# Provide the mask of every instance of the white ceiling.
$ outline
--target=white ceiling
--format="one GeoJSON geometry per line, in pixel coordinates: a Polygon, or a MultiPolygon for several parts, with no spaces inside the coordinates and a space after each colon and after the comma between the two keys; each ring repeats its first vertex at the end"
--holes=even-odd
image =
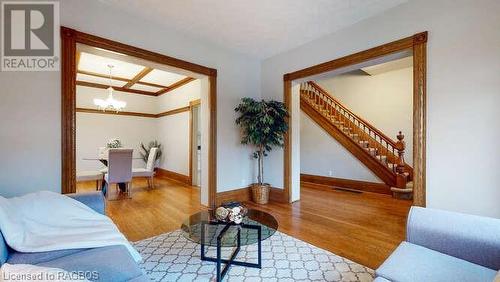
{"type": "Polygon", "coordinates": [[[183,79],[187,77],[186,76],[173,73],[164,71],[162,70],[155,69],[149,73],[144,77],[141,80],[141,81],[165,85],[170,85],[183,79]]]}
{"type": "Polygon", "coordinates": [[[191,0],[100,0],[139,17],[150,19],[160,25],[166,26],[230,49],[262,59],[299,46],[396,6],[408,0],[225,0],[199,1],[191,0]]]}
{"type": "Polygon", "coordinates": [[[96,73],[108,75],[110,70],[109,65],[113,66],[112,71],[113,76],[121,77],[131,79],[138,73],[144,69],[144,66],[126,62],[124,61],[96,55],[84,52],[81,52],[78,70],[88,71],[96,73]]]}
{"type": "Polygon", "coordinates": [[[406,57],[399,59],[394,60],[379,64],[366,67],[360,69],[370,75],[375,75],[392,71],[410,67],[413,66],[413,56],[408,56],[410,57],[406,57]]]}
{"type": "MultiPolygon", "coordinates": [[[[112,72],[112,76],[119,78],[132,79],[146,67],[153,68],[148,61],[138,59],[122,54],[102,49],[79,44],[77,49],[80,53],[79,63],[76,70],[109,76],[109,65],[113,65],[112,72]]],[[[140,82],[147,82],[167,87],[188,77],[184,75],[154,68],[153,70],[140,79],[138,83],[133,84],[130,88],[133,89],[146,91],[156,93],[164,88],[140,84],[140,82]]],[[[81,73],[77,73],[77,81],[96,83],[108,85],[110,82],[109,78],[100,77],[81,73]]],[[[119,80],[111,79],[111,85],[119,87],[122,87],[128,82],[119,80]]]]}

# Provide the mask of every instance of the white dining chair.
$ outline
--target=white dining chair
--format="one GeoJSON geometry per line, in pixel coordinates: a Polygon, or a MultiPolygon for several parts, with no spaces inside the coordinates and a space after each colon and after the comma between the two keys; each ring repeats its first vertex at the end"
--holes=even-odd
{"type": "MultiPolygon", "coordinates": [[[[101,159],[106,159],[108,156],[108,148],[104,147],[99,147],[98,150],[98,158],[101,159]]],[[[101,169],[100,170],[100,171],[103,175],[107,173],[108,172],[108,168],[106,167],[101,169]]]]}
{"type": "Polygon", "coordinates": [[[106,187],[106,198],[109,199],[110,191],[110,186],[114,184],[116,186],[120,183],[124,183],[126,186],[126,192],[131,199],[132,189],[132,159],[133,149],[125,149],[121,148],[119,149],[109,149],[108,154],[108,172],[105,174],[104,179],[107,184],[106,187]]]}
{"type": "Polygon", "coordinates": [[[98,189],[101,187],[101,183],[103,180],[103,178],[104,174],[99,171],[77,171],[76,174],[76,181],[79,182],[92,181],[96,181],[96,190],[100,190],[98,189]]]}
{"type": "Polygon", "coordinates": [[[99,147],[98,150],[98,157],[101,158],[106,158],[108,153],[107,151],[109,150],[105,147],[99,147]]]}
{"type": "Polygon", "coordinates": [[[132,173],[133,177],[147,177],[148,179],[148,185],[149,189],[154,188],[154,174],[155,174],[154,170],[156,158],[158,152],[158,148],[154,147],[152,148],[151,148],[149,152],[147,161],[146,166],[145,168],[133,168],[132,173]]]}

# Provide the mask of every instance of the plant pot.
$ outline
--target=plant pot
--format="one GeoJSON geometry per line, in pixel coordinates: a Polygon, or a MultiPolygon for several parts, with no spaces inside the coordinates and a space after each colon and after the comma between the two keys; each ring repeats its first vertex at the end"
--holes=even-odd
{"type": "Polygon", "coordinates": [[[270,186],[270,184],[264,184],[260,185],[260,184],[255,183],[251,185],[251,189],[252,199],[255,203],[260,204],[267,204],[269,200],[270,186]]]}

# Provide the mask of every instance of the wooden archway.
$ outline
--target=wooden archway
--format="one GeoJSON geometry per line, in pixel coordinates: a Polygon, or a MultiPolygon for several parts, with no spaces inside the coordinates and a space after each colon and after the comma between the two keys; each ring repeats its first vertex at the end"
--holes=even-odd
{"type": "Polygon", "coordinates": [[[209,81],[209,96],[208,103],[210,120],[209,127],[209,140],[208,157],[209,161],[208,170],[208,202],[211,207],[215,206],[216,188],[216,170],[217,166],[216,157],[216,131],[217,119],[216,108],[217,70],[164,55],[114,41],[82,32],[66,27],[61,27],[61,104],[62,122],[61,126],[62,150],[62,168],[61,193],[76,193],[76,95],[76,45],[79,43],[120,53],[150,61],[182,69],[207,76],[209,81]]]}
{"type": "MultiPolygon", "coordinates": [[[[413,55],[413,163],[413,180],[414,184],[413,191],[413,204],[419,206],[426,206],[425,184],[426,174],[426,93],[426,55],[427,31],[363,51],[340,58],[283,75],[284,85],[284,101],[289,110],[291,107],[292,81],[328,72],[349,66],[361,63],[384,56],[407,50],[411,51],[413,55]]],[[[291,202],[291,172],[292,152],[291,131],[295,129],[291,127],[285,136],[284,151],[284,196],[287,202],[291,202]]]]}

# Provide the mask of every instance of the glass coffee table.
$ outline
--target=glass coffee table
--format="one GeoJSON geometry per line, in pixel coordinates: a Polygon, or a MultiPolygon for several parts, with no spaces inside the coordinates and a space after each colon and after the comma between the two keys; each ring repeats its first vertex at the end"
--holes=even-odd
{"type": "Polygon", "coordinates": [[[261,268],[262,262],[262,250],[261,241],[265,240],[274,234],[278,227],[278,221],[270,214],[259,210],[249,209],[247,215],[240,224],[221,222],[216,219],[214,211],[202,211],[192,215],[186,219],[181,228],[184,237],[191,241],[201,245],[201,260],[215,262],[216,264],[216,281],[221,281],[227,273],[231,265],[236,265],[248,267],[261,268]],[[258,258],[256,263],[235,260],[241,246],[250,245],[258,243],[258,258]],[[236,247],[228,259],[221,258],[222,247],[236,247]],[[216,257],[212,257],[206,256],[205,246],[212,246],[217,248],[216,257]],[[226,265],[221,269],[223,263],[226,265]]]}

